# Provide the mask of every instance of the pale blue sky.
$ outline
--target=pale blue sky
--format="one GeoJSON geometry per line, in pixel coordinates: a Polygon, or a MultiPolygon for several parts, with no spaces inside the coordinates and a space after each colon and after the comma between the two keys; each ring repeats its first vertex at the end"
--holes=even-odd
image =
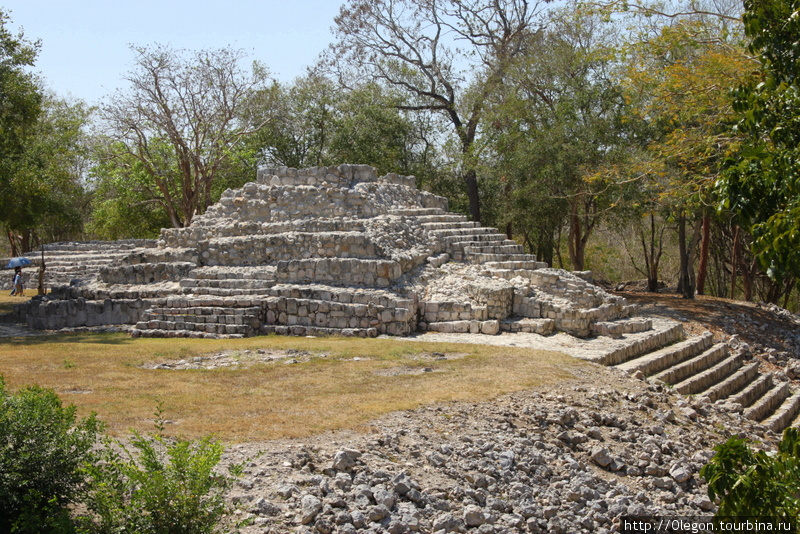
{"type": "Polygon", "coordinates": [[[246,50],[251,56],[267,65],[277,80],[288,81],[303,74],[332,39],[330,28],[342,2],[337,0],[20,0],[0,0],[0,8],[10,13],[13,31],[22,28],[29,40],[40,39],[42,45],[36,68],[46,80],[49,87],[61,96],[71,95],[93,104],[124,85],[120,77],[131,68],[133,56],[127,45],[169,44],[176,48],[197,49],[221,48],[228,45],[246,50]]]}

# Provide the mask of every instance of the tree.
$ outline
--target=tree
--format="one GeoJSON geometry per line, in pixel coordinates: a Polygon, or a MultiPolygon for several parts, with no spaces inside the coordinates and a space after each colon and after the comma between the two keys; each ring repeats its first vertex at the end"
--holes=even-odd
{"type": "MultiPolygon", "coordinates": [[[[12,180],[18,166],[28,140],[41,112],[42,96],[37,79],[25,68],[33,66],[40,44],[27,42],[21,33],[15,36],[7,28],[9,21],[7,14],[0,8],[0,205],[5,206],[0,212],[0,223],[6,225],[13,222],[13,215],[6,207],[13,206],[17,201],[17,190],[13,187],[12,180]]],[[[12,254],[16,255],[20,252],[12,241],[12,254]]]]}
{"type": "Polygon", "coordinates": [[[326,164],[326,153],[330,140],[334,110],[336,88],[327,78],[313,74],[296,79],[292,84],[284,85],[275,82],[268,88],[261,90],[262,95],[260,101],[262,108],[258,113],[271,116],[270,127],[262,129],[249,139],[249,143],[254,151],[259,154],[259,159],[270,164],[299,168],[326,164]]]}
{"type": "Polygon", "coordinates": [[[0,376],[0,468],[0,532],[51,534],[72,532],[69,507],[77,502],[84,478],[81,470],[86,462],[92,460],[92,448],[102,427],[93,414],[84,420],[77,420],[75,406],[64,407],[55,392],[34,386],[12,393],[7,390],[2,376],[0,376]]]}
{"type": "Polygon", "coordinates": [[[195,215],[203,212],[213,201],[214,186],[233,153],[246,137],[263,127],[267,119],[254,113],[244,114],[250,98],[254,98],[268,77],[265,70],[256,63],[250,73],[239,66],[245,56],[242,51],[229,48],[191,52],[177,51],[165,46],[150,47],[132,47],[135,57],[135,68],[124,77],[131,84],[127,91],[118,91],[100,111],[108,135],[102,159],[119,164],[121,177],[135,161],[146,180],[134,184],[148,200],[158,203],[166,212],[173,227],[188,226],[195,215]]]}
{"type": "Polygon", "coordinates": [[[632,113],[627,120],[644,124],[642,141],[646,148],[647,158],[635,163],[640,167],[635,173],[645,177],[656,177],[655,193],[677,229],[680,259],[679,290],[685,298],[693,298],[695,293],[694,265],[698,240],[704,236],[701,276],[702,280],[709,250],[712,191],[721,174],[723,160],[737,139],[732,130],[736,120],[729,91],[752,72],[752,63],[743,46],[741,33],[731,15],[704,10],[697,2],[670,13],[637,3],[636,9],[652,18],[660,18],[663,23],[627,46],[628,65],[625,83],[632,113]]]}
{"type": "Polygon", "coordinates": [[[8,186],[13,193],[14,201],[4,206],[3,215],[5,228],[13,250],[24,252],[31,250],[37,242],[48,242],[71,238],[81,233],[88,206],[88,196],[84,188],[84,181],[88,163],[88,137],[85,130],[90,118],[92,110],[81,101],[71,102],[57,98],[54,94],[45,94],[42,103],[42,112],[38,120],[31,130],[23,151],[13,164],[8,186]]]}
{"type": "Polygon", "coordinates": [[[466,187],[471,218],[476,221],[481,219],[480,198],[476,165],[476,144],[487,98],[505,80],[508,67],[515,57],[523,51],[528,35],[539,29],[536,24],[540,3],[526,0],[349,0],[336,18],[336,41],[331,52],[335,60],[351,65],[377,82],[404,92],[412,101],[397,107],[407,110],[439,114],[449,123],[458,140],[462,178],[466,187]]]}
{"type": "Polygon", "coordinates": [[[728,160],[724,179],[719,183],[724,207],[731,209],[737,216],[740,224],[749,229],[753,236],[752,250],[762,267],[784,292],[773,292],[769,299],[774,302],[794,286],[794,282],[800,275],[800,258],[797,253],[800,243],[800,82],[800,49],[797,45],[797,37],[800,33],[800,0],[746,0],[743,20],[746,33],[751,40],[749,50],[760,58],[761,66],[758,76],[741,85],[735,93],[735,109],[740,115],[738,130],[747,137],[728,160]]]}
{"type": "Polygon", "coordinates": [[[531,246],[530,232],[536,234],[536,254],[552,262],[553,248],[562,226],[567,227],[567,246],[573,269],[583,270],[587,243],[596,225],[612,204],[617,193],[616,177],[600,171],[619,159],[621,148],[627,144],[621,120],[625,105],[619,85],[613,80],[612,69],[615,58],[609,47],[605,27],[600,19],[572,5],[554,12],[548,20],[547,29],[528,36],[527,53],[518,57],[508,70],[506,84],[487,113],[486,136],[494,142],[494,175],[500,177],[508,187],[503,198],[509,202],[508,209],[501,209],[508,234],[515,227],[531,246]]]}

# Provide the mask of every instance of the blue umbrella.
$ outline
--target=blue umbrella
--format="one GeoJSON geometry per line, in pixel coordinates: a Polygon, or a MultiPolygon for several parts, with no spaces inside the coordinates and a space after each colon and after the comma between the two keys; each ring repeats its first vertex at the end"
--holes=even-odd
{"type": "Polygon", "coordinates": [[[12,258],[6,266],[7,269],[24,266],[32,264],[31,260],[25,257],[15,257],[17,258],[12,258]]]}

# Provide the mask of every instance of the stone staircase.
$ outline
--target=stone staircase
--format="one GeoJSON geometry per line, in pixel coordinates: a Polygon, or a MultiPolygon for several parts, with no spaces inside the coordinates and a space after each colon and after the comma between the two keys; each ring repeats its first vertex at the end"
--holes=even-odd
{"type": "MultiPolygon", "coordinates": [[[[111,266],[119,262],[135,249],[155,246],[155,240],[132,240],[108,241],[65,242],[44,245],[44,259],[46,267],[44,280],[44,284],[46,288],[68,285],[77,280],[83,281],[96,280],[101,268],[111,266]]],[[[32,262],[31,266],[24,268],[27,278],[26,286],[31,289],[36,287],[38,281],[36,272],[42,260],[42,249],[25,254],[32,262]]],[[[3,259],[3,266],[7,263],[9,259],[3,259]]]]}
{"type": "Polygon", "coordinates": [[[648,378],[660,381],[683,395],[705,397],[711,402],[720,402],[741,410],[744,416],[779,434],[787,426],[800,426],[800,392],[793,393],[789,383],[776,381],[772,373],[759,373],[759,362],[746,363],[740,355],[730,353],[727,343],[715,343],[710,332],[685,338],[681,325],[676,323],[673,327],[592,359],[598,363],[614,367],[630,374],[641,374],[648,378]]]}

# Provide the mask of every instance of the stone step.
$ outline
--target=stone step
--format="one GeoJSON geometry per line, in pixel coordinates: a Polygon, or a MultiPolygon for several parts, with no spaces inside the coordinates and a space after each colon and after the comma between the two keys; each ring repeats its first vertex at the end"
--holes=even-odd
{"type": "Polygon", "coordinates": [[[444,333],[467,333],[493,335],[500,333],[500,322],[496,320],[458,320],[456,321],[449,321],[433,322],[427,323],[426,330],[444,333]]]}
{"type": "Polygon", "coordinates": [[[207,279],[185,278],[179,281],[180,287],[184,289],[196,290],[211,289],[253,290],[260,290],[271,287],[276,283],[274,279],[251,279],[235,278],[219,279],[221,278],[207,279]]]}
{"type": "Polygon", "coordinates": [[[488,314],[488,307],[485,305],[474,305],[470,303],[447,301],[424,301],[419,303],[420,320],[430,323],[471,320],[478,321],[484,321],[489,319],[488,314]]]}
{"type": "Polygon", "coordinates": [[[500,329],[505,332],[518,333],[518,332],[531,333],[542,335],[549,335],[555,332],[555,320],[547,318],[515,318],[513,319],[506,319],[500,322],[500,329]]]}
{"type": "Polygon", "coordinates": [[[366,288],[340,287],[317,284],[277,284],[267,290],[266,295],[276,297],[288,297],[354,304],[376,305],[386,308],[402,308],[410,310],[416,310],[414,301],[385,290],[378,290],[366,288]]]}
{"type": "Polygon", "coordinates": [[[492,271],[503,270],[503,271],[524,270],[534,270],[549,267],[546,263],[533,260],[525,260],[521,261],[515,260],[493,261],[489,262],[475,262],[474,259],[476,257],[471,255],[466,259],[471,263],[480,265],[492,271]]]}
{"type": "Polygon", "coordinates": [[[591,329],[596,335],[616,338],[620,338],[625,334],[644,332],[652,329],[652,319],[635,317],[633,318],[620,319],[613,321],[599,321],[592,324],[591,329]]]}
{"type": "Polygon", "coordinates": [[[523,253],[519,254],[502,254],[480,253],[468,253],[468,260],[474,264],[487,264],[493,262],[499,263],[508,262],[537,262],[536,255],[523,253]]]}
{"type": "Polygon", "coordinates": [[[438,230],[459,229],[464,229],[464,230],[480,228],[480,224],[472,221],[441,221],[437,222],[422,222],[421,225],[425,230],[429,232],[438,230]]]}
{"type": "Polygon", "coordinates": [[[671,385],[677,384],[691,377],[716,365],[728,356],[728,345],[724,343],[718,343],[709,349],[694,357],[684,361],[654,375],[655,378],[671,385]]]}
{"type": "Polygon", "coordinates": [[[407,335],[413,330],[415,315],[412,309],[397,307],[390,308],[371,304],[346,303],[308,299],[277,296],[264,298],[262,302],[263,314],[263,324],[272,325],[319,327],[334,329],[357,328],[364,329],[375,328],[380,334],[407,335]]]}
{"type": "Polygon", "coordinates": [[[255,335],[250,331],[243,333],[227,332],[227,328],[225,333],[200,331],[198,330],[183,330],[177,329],[173,330],[151,329],[140,329],[136,328],[131,331],[131,337],[158,338],[202,338],[225,339],[239,339],[255,335]]]}
{"type": "Polygon", "coordinates": [[[686,337],[681,323],[673,323],[644,337],[618,347],[608,352],[586,358],[599,364],[609,366],[616,366],[632,374],[637,371],[637,363],[645,363],[648,354],[680,342],[686,337]],[[630,361],[625,368],[621,366],[630,361]]]}
{"type": "Polygon", "coordinates": [[[402,276],[403,272],[399,262],[388,260],[378,260],[351,258],[323,258],[325,259],[284,260],[277,262],[276,279],[281,282],[292,283],[312,283],[339,284],[348,286],[386,287],[402,276]]]}
{"type": "MultiPolygon", "coordinates": [[[[432,223],[466,223],[470,222],[466,216],[454,214],[432,214],[428,215],[423,215],[415,216],[417,222],[421,224],[432,223]]],[[[479,223],[474,226],[478,227],[479,223]]]]}
{"type": "MultiPolygon", "coordinates": [[[[700,336],[696,336],[674,344],[659,349],[655,347],[650,352],[646,347],[642,346],[642,353],[626,361],[616,362],[616,367],[631,374],[640,371],[647,376],[653,375],[687,359],[691,358],[708,349],[713,344],[713,334],[706,332],[700,336]]],[[[617,359],[609,356],[609,360],[617,359]]]]}
{"type": "Polygon", "coordinates": [[[454,238],[465,236],[492,235],[493,236],[497,235],[497,229],[485,227],[459,227],[451,228],[433,229],[428,229],[428,234],[441,239],[454,238]]]}
{"type": "MultiPolygon", "coordinates": [[[[427,216],[432,215],[451,214],[440,208],[397,208],[388,210],[389,214],[393,215],[410,216],[427,216]]],[[[461,215],[459,217],[467,218],[465,216],[461,215]]]]}
{"type": "Polygon", "coordinates": [[[178,316],[203,318],[205,319],[191,322],[217,322],[215,319],[225,317],[257,317],[261,310],[261,306],[233,307],[201,306],[191,306],[189,307],[152,307],[144,313],[145,321],[151,318],[159,320],[170,320],[169,318],[178,316]]]}
{"type": "Polygon", "coordinates": [[[506,235],[494,232],[480,233],[471,232],[469,233],[442,236],[441,239],[445,244],[452,247],[461,246],[481,246],[485,245],[494,246],[499,246],[495,243],[500,243],[507,244],[506,241],[509,241],[506,235]]]}
{"type": "Polygon", "coordinates": [[[728,357],[717,364],[674,385],[674,389],[681,394],[688,395],[700,394],[704,391],[728,377],[741,367],[743,358],[740,354],[728,357]]]}
{"type": "Polygon", "coordinates": [[[519,254],[523,252],[523,246],[512,241],[508,240],[502,245],[486,245],[479,243],[460,243],[459,246],[463,245],[464,255],[465,259],[469,257],[471,253],[511,254],[519,254]]]}
{"type": "Polygon", "coordinates": [[[201,323],[197,322],[185,321],[150,320],[148,321],[141,321],[136,324],[135,329],[141,332],[152,331],[188,331],[227,335],[234,334],[239,334],[243,336],[251,336],[256,334],[261,325],[259,324],[243,324],[220,322],[201,323]]]}
{"type": "Polygon", "coordinates": [[[275,281],[276,266],[262,266],[232,267],[218,266],[216,267],[199,267],[190,273],[191,278],[199,280],[268,280],[275,281]]]}
{"type": "Polygon", "coordinates": [[[744,410],[743,415],[749,419],[757,421],[763,421],[769,417],[791,394],[790,386],[788,382],[781,382],[772,387],[770,390],[750,407],[744,410]]]}
{"type": "Polygon", "coordinates": [[[786,427],[790,425],[800,412],[800,391],[789,397],[777,408],[773,414],[760,423],[769,428],[774,432],[781,433],[786,427]]]}
{"type": "Polygon", "coordinates": [[[344,329],[297,325],[292,326],[280,325],[262,325],[259,332],[263,335],[268,335],[272,334],[281,335],[304,336],[324,337],[331,336],[356,337],[369,338],[379,336],[378,330],[374,328],[363,329],[359,328],[344,328],[344,329]]]}
{"type": "Polygon", "coordinates": [[[755,362],[742,367],[729,377],[721,382],[708,389],[703,395],[709,398],[710,402],[715,402],[718,400],[727,398],[740,391],[757,379],[758,376],[759,362],[755,362]]]}
{"type": "Polygon", "coordinates": [[[759,376],[753,381],[738,393],[731,395],[727,401],[737,403],[746,408],[754,404],[759,399],[769,390],[773,387],[773,377],[772,373],[767,373],[759,376]]]}
{"type": "Polygon", "coordinates": [[[194,295],[201,296],[215,296],[224,297],[243,296],[256,297],[265,295],[265,290],[261,288],[234,288],[196,287],[195,288],[188,287],[179,289],[183,295],[190,296],[194,295]]]}

